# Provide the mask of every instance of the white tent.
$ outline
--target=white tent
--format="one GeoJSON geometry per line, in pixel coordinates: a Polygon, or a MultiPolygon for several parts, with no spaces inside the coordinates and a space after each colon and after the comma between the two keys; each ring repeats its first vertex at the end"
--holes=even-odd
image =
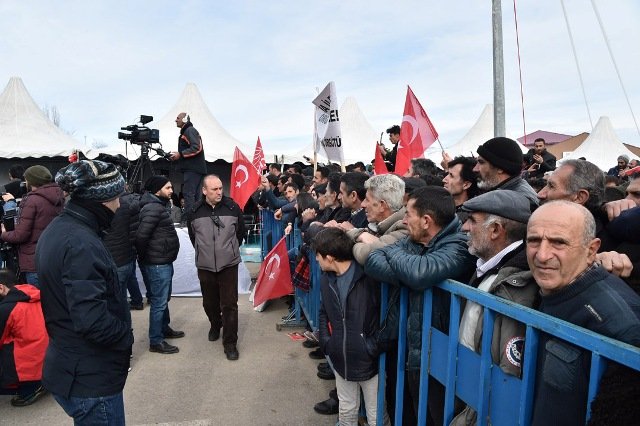
{"type": "MultiPolygon", "coordinates": [[[[375,157],[375,147],[378,140],[379,136],[364,115],[358,105],[354,97],[346,97],[339,109],[339,115],[341,130],[341,136],[345,165],[361,161],[367,164],[375,157]]],[[[303,149],[294,151],[290,154],[284,153],[285,162],[304,161],[303,155],[313,158],[313,143],[311,143],[303,149]]],[[[326,161],[323,151],[318,154],[319,161],[326,161]]],[[[310,115],[310,126],[312,125],[310,115]]]]}
{"type": "Polygon", "coordinates": [[[79,142],[74,139],[51,122],[30,95],[19,77],[11,77],[0,97],[0,158],[14,158],[66,156],[70,155],[74,148],[80,146],[79,142]]]}
{"type": "Polygon", "coordinates": [[[605,171],[617,165],[617,157],[624,154],[634,159],[637,156],[627,148],[623,144],[616,134],[609,118],[603,115],[598,121],[592,132],[575,151],[563,157],[563,159],[573,159],[583,157],[595,164],[601,169],[605,171]]]}
{"type": "Polygon", "coordinates": [[[236,145],[252,161],[255,146],[250,147],[240,142],[229,134],[219,123],[209,109],[194,83],[187,83],[179,99],[169,111],[159,120],[149,123],[148,127],[159,129],[161,142],[165,151],[176,151],[180,129],[176,126],[175,119],[179,113],[186,112],[189,116],[191,121],[202,137],[206,160],[212,162],[221,159],[232,163],[234,150],[236,145]]]}

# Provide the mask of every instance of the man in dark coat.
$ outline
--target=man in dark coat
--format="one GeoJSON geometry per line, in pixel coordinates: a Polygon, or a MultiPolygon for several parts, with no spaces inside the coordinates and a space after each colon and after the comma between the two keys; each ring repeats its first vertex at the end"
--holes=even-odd
{"type": "Polygon", "coordinates": [[[45,359],[42,382],[76,424],[125,424],[125,412],[122,392],[127,377],[133,340],[129,310],[118,280],[117,268],[102,240],[103,233],[109,226],[115,212],[119,206],[119,197],[123,193],[125,182],[115,166],[101,161],[80,160],[62,169],[56,175],[56,183],[72,197],[61,214],[53,220],[41,236],[36,249],[36,265],[41,283],[42,308],[50,340],[45,359]]]}
{"type": "Polygon", "coordinates": [[[528,178],[542,178],[546,172],[555,170],[556,166],[556,157],[546,149],[546,141],[542,138],[537,138],[534,142],[534,148],[530,149],[524,157],[526,164],[528,178]]]}
{"type": "Polygon", "coordinates": [[[157,175],[149,178],[145,184],[145,191],[140,200],[139,224],[136,234],[135,242],[139,264],[145,284],[149,290],[147,296],[150,302],[149,327],[149,351],[158,353],[169,354],[180,352],[178,347],[168,344],[163,338],[181,338],[186,334],[182,331],[173,330],[170,326],[170,317],[168,303],[171,293],[173,273],[173,263],[177,257],[179,250],[179,239],[170,216],[169,201],[173,191],[171,182],[164,176],[157,175]]]}
{"type": "MultiPolygon", "coordinates": [[[[18,255],[20,271],[25,274],[25,282],[32,284],[39,288],[38,274],[35,265],[35,253],[36,245],[41,234],[49,224],[62,210],[64,206],[64,194],[57,184],[52,182],[52,176],[48,169],[39,165],[28,167],[24,174],[29,192],[22,199],[20,206],[20,212],[18,220],[13,231],[6,231],[3,224],[0,239],[18,246],[18,255]]],[[[4,194],[3,199],[10,202],[14,197],[10,194],[4,194]]]]}

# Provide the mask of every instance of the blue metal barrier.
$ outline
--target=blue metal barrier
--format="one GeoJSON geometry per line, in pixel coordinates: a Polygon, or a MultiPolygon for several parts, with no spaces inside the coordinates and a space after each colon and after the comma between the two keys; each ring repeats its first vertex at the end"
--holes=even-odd
{"type": "MultiPolygon", "coordinates": [[[[477,411],[478,424],[507,425],[529,425],[531,420],[539,339],[541,331],[591,352],[592,356],[586,418],[590,415],[590,405],[597,392],[599,381],[606,367],[606,360],[611,360],[635,370],[640,370],[640,349],[603,336],[585,329],[457,282],[448,280],[435,286],[451,294],[450,321],[448,335],[431,326],[433,295],[432,288],[424,292],[421,370],[419,397],[418,424],[425,424],[427,415],[428,379],[432,377],[445,386],[444,424],[448,425],[453,418],[455,397],[459,398],[477,411]],[[526,325],[525,350],[521,379],[504,373],[491,359],[491,346],[494,319],[498,313],[517,320],[526,325]],[[479,303],[484,308],[481,353],[477,353],[460,344],[458,340],[462,298],[479,303]]],[[[401,425],[404,391],[405,360],[407,334],[408,288],[402,288],[400,299],[400,315],[395,412],[395,425],[401,425]]],[[[380,362],[380,382],[378,402],[384,399],[384,382],[385,360],[383,356],[380,362]]],[[[378,422],[382,425],[382,410],[378,410],[378,422]]],[[[383,285],[383,299],[386,303],[386,285],[383,285]]],[[[386,313],[386,307],[381,312],[386,313]]]]}
{"type": "Polygon", "coordinates": [[[267,209],[260,210],[261,230],[261,254],[263,259],[273,247],[282,237],[284,234],[284,227],[281,221],[275,219],[272,211],[267,209]]]}

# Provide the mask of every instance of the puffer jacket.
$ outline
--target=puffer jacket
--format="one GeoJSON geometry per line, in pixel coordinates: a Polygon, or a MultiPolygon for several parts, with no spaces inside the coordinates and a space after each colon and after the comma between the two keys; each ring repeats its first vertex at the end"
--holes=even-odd
{"type": "Polygon", "coordinates": [[[103,240],[105,245],[111,254],[117,267],[119,267],[127,264],[136,259],[135,240],[139,222],[139,212],[140,208],[139,203],[140,198],[138,194],[128,193],[120,197],[120,208],[116,211],[110,227],[103,240]]]}
{"type": "Polygon", "coordinates": [[[204,196],[194,207],[194,212],[189,218],[187,224],[190,239],[195,249],[196,268],[214,272],[218,272],[226,268],[239,264],[241,260],[239,248],[245,234],[245,226],[242,212],[237,203],[227,196],[223,196],[222,200],[213,207],[205,201],[204,196]]]}
{"type": "Polygon", "coordinates": [[[322,302],[319,314],[319,322],[320,342],[323,353],[329,356],[336,372],[347,381],[366,381],[378,374],[378,361],[377,334],[379,327],[380,297],[379,287],[374,280],[364,274],[363,268],[354,261],[355,272],[348,291],[346,307],[341,305],[337,283],[336,273],[323,273],[321,279],[321,288],[322,302]]]}
{"type": "Polygon", "coordinates": [[[62,210],[64,206],[64,196],[63,192],[56,183],[50,183],[42,186],[30,192],[21,199],[19,219],[14,231],[5,232],[0,235],[0,239],[9,243],[18,245],[19,266],[22,272],[35,272],[35,252],[37,243],[42,233],[49,224],[62,210]]]}
{"type": "MultiPolygon", "coordinates": [[[[469,254],[467,246],[467,236],[461,232],[461,223],[456,216],[451,222],[442,229],[426,246],[415,242],[408,236],[391,245],[372,251],[365,264],[365,272],[379,281],[389,283],[392,287],[389,297],[389,306],[382,329],[383,337],[387,340],[397,336],[399,303],[399,286],[409,287],[408,348],[408,368],[414,370],[420,369],[420,364],[423,294],[425,290],[446,279],[452,279],[467,283],[475,268],[475,257],[469,254]]],[[[433,326],[444,332],[448,332],[450,298],[447,292],[436,291],[434,295],[432,318],[433,326]]]]}
{"type": "Polygon", "coordinates": [[[158,265],[171,264],[177,257],[179,250],[179,241],[178,236],[170,216],[169,207],[169,200],[162,199],[146,191],[140,199],[140,208],[138,229],[136,233],[135,243],[139,262],[143,264],[153,264],[158,265]]]}

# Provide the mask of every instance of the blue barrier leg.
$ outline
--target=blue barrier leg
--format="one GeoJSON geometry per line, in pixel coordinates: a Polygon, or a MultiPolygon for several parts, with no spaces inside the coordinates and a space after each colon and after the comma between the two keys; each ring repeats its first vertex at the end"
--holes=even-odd
{"type": "Polygon", "coordinates": [[[396,367],[397,371],[395,414],[394,425],[398,426],[402,426],[405,373],[405,364],[407,345],[407,326],[408,304],[408,298],[409,292],[406,287],[402,287],[400,291],[399,329],[398,350],[398,358],[396,367]]]}
{"type": "Polygon", "coordinates": [[[597,393],[600,381],[601,378],[606,369],[607,364],[606,360],[597,353],[593,352],[591,360],[590,376],[588,392],[588,401],[586,417],[587,422],[590,418],[591,412],[591,405],[597,393]]]}
{"type": "Polygon", "coordinates": [[[433,290],[429,289],[424,292],[423,301],[423,318],[422,331],[421,354],[420,371],[424,373],[420,374],[419,392],[418,419],[418,425],[426,425],[427,417],[428,386],[429,374],[423,374],[429,371],[429,360],[431,349],[431,341],[430,337],[431,333],[433,297],[433,290]]]}
{"type": "MultiPolygon", "coordinates": [[[[386,353],[382,353],[379,358],[379,369],[378,373],[379,381],[378,385],[377,410],[377,425],[383,425],[384,413],[386,410],[385,398],[386,390],[386,353]]],[[[381,324],[384,323],[388,305],[388,295],[389,289],[388,284],[382,283],[381,286],[381,293],[380,316],[381,324]]]]}
{"type": "Polygon", "coordinates": [[[451,300],[449,332],[448,347],[448,361],[445,387],[446,387],[444,413],[445,425],[449,425],[453,419],[455,396],[455,387],[458,353],[457,355],[460,314],[460,296],[452,295],[451,300]]]}
{"type": "Polygon", "coordinates": [[[479,391],[479,404],[477,412],[477,420],[479,425],[485,426],[489,417],[489,408],[490,388],[492,363],[491,348],[493,333],[495,313],[486,307],[483,313],[483,326],[481,348],[481,353],[479,391]]]}

